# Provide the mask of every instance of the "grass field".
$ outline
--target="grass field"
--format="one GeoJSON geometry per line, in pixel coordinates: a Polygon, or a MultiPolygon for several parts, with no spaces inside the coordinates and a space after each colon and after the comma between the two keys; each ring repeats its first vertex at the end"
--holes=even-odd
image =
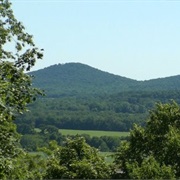
{"type": "Polygon", "coordinates": [[[129,136],[129,132],[125,132],[111,131],[103,131],[87,130],[73,130],[63,129],[59,129],[59,132],[63,135],[78,135],[87,134],[91,136],[91,137],[95,136],[96,137],[106,136],[117,137],[129,136]]]}

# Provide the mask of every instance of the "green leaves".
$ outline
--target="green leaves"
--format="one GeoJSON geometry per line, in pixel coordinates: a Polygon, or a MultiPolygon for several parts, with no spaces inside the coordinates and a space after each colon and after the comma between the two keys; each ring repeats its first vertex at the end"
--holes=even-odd
{"type": "Polygon", "coordinates": [[[137,162],[131,163],[127,163],[128,171],[130,177],[134,179],[166,179],[170,179],[175,178],[174,172],[171,166],[161,165],[157,162],[153,156],[149,156],[143,160],[141,165],[139,166],[137,162]]]}
{"type": "Polygon", "coordinates": [[[0,61],[14,60],[14,65],[18,68],[26,69],[27,71],[31,69],[31,67],[35,65],[35,61],[38,59],[42,59],[43,56],[42,51],[35,47],[35,45],[33,41],[33,36],[25,32],[25,28],[22,24],[22,23],[18,21],[15,17],[11,8],[11,4],[9,1],[1,0],[0,7],[0,57],[0,61]],[[11,47],[10,45],[7,51],[4,45],[8,44],[11,43],[11,47]],[[16,52],[12,54],[12,51],[13,53],[15,48],[16,52]]]}
{"type": "Polygon", "coordinates": [[[149,119],[145,128],[139,127],[136,124],[131,132],[129,142],[127,142],[121,146],[115,158],[115,164],[122,170],[121,178],[153,179],[156,178],[156,179],[163,178],[163,179],[178,178],[180,177],[180,132],[179,128],[180,116],[180,107],[174,102],[167,104],[157,104],[155,109],[151,111],[149,119]]]}
{"type": "Polygon", "coordinates": [[[78,136],[74,139],[68,139],[66,142],[65,146],[60,148],[56,148],[53,152],[47,164],[47,172],[45,178],[52,179],[62,179],[60,178],[69,179],[102,179],[109,178],[111,173],[111,170],[109,166],[105,163],[104,159],[100,156],[99,155],[97,150],[91,147],[85,142],[84,138],[78,136]]]}
{"type": "Polygon", "coordinates": [[[4,108],[12,113],[16,113],[18,112],[22,113],[25,109],[26,111],[26,105],[31,102],[33,101],[34,96],[40,94],[40,91],[36,89],[31,87],[31,77],[24,73],[23,73],[22,69],[17,69],[12,63],[8,62],[4,62],[0,63],[0,70],[1,68],[0,75],[0,98],[1,106],[4,106],[4,108]]]}
{"type": "Polygon", "coordinates": [[[39,90],[31,87],[31,77],[23,71],[28,70],[35,64],[36,59],[42,59],[42,52],[37,48],[36,48],[31,35],[25,32],[25,29],[21,22],[16,19],[11,8],[11,3],[7,0],[0,0],[0,179],[29,179],[28,174],[24,167],[26,167],[27,163],[23,164],[26,166],[19,168],[22,162],[21,158],[24,157],[25,158],[23,150],[20,148],[19,141],[20,136],[16,131],[16,127],[13,122],[13,121],[18,113],[23,113],[26,109],[27,104],[33,101],[34,99],[40,92],[39,90]],[[25,171],[21,171],[22,168],[25,171]]]}

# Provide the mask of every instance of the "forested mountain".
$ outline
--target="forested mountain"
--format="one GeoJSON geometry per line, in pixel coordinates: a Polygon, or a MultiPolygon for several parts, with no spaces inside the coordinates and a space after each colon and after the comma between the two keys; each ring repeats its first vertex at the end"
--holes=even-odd
{"type": "Polygon", "coordinates": [[[47,95],[59,96],[62,94],[72,94],[81,93],[86,94],[107,93],[111,93],[130,90],[130,87],[134,86],[139,83],[138,82],[134,80],[104,72],[86,65],[79,63],[69,63],[65,64],[60,64],[51,66],[47,68],[32,72],[30,73],[36,77],[33,81],[35,86],[37,86],[46,91],[47,95]]]}
{"type": "Polygon", "coordinates": [[[153,108],[156,102],[167,102],[173,99],[179,103],[180,101],[180,76],[157,79],[146,81],[138,81],[115,75],[105,72],[99,70],[83,64],[77,63],[64,64],[54,65],[44,69],[33,72],[30,73],[35,76],[34,85],[45,90],[46,96],[39,99],[33,104],[30,107],[31,112],[26,115],[22,116],[22,119],[18,119],[16,123],[20,124],[26,122],[34,128],[39,128],[45,125],[52,125],[59,128],[66,129],[102,130],[127,131],[132,127],[133,123],[144,124],[148,111],[153,108]]]}
{"type": "Polygon", "coordinates": [[[71,95],[79,93],[86,94],[90,94],[109,93],[109,94],[122,92],[127,91],[151,91],[162,90],[160,91],[169,90],[180,90],[180,75],[165,78],[161,78],[145,81],[139,81],[116,75],[105,72],[80,63],[68,63],[66,64],[61,64],[55,65],[36,71],[29,73],[35,76],[33,81],[35,86],[37,86],[45,90],[47,95],[52,97],[58,97],[64,95],[71,95]]]}
{"type": "MultiPolygon", "coordinates": [[[[138,81],[104,72],[86,65],[78,63],[70,63],[62,65],[54,65],[44,69],[30,73],[35,76],[33,82],[35,86],[45,90],[46,96],[41,97],[34,103],[29,106],[30,112],[19,117],[16,121],[18,132],[24,135],[22,139],[22,146],[31,150],[36,150],[36,143],[39,146],[43,146],[48,140],[45,138],[54,139],[60,143],[62,142],[62,138],[58,139],[59,137],[58,133],[53,133],[59,129],[93,130],[118,131],[128,131],[132,128],[134,123],[144,126],[147,119],[149,110],[153,109],[155,103],[159,102],[166,103],[173,99],[180,104],[180,76],[162,78],[146,81],[138,81]],[[42,134],[36,134],[35,130],[36,128],[41,129],[46,135],[42,134]],[[52,133],[47,137],[47,129],[51,129],[52,133]]],[[[99,147],[104,143],[108,146],[103,145],[101,150],[113,150],[116,145],[110,146],[105,140],[99,139],[97,144],[97,139],[93,140],[93,144],[86,135],[86,140],[95,147],[99,147]]],[[[119,142],[119,140],[115,139],[113,141],[119,142]]]]}
{"type": "Polygon", "coordinates": [[[52,125],[59,128],[70,129],[101,130],[129,131],[132,127],[133,123],[143,124],[145,120],[149,110],[153,108],[156,102],[167,102],[173,99],[179,103],[180,101],[180,76],[162,78],[146,81],[138,81],[104,72],[86,65],[78,63],[69,63],[61,65],[54,65],[44,69],[33,72],[30,73],[34,76],[34,86],[44,89],[46,95],[30,106],[31,113],[27,114],[16,122],[20,124],[27,122],[33,126],[31,127],[39,128],[44,125],[52,125]]]}

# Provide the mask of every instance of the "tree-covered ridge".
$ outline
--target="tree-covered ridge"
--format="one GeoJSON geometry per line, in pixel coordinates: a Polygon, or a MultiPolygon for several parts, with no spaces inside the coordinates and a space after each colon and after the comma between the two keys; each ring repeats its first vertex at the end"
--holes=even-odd
{"type": "Polygon", "coordinates": [[[155,92],[147,91],[138,91],[136,92],[123,92],[111,95],[107,94],[97,95],[84,95],[82,94],[77,96],[54,98],[50,98],[46,97],[39,99],[28,108],[30,108],[30,112],[20,117],[16,121],[17,125],[24,124],[24,122],[28,122],[26,123],[33,128],[40,128],[45,125],[52,125],[58,128],[63,129],[73,129],[96,130],[121,131],[129,131],[133,127],[133,123],[135,123],[143,125],[145,122],[144,120],[147,115],[149,110],[153,108],[156,102],[167,102],[173,99],[180,103],[180,91],[153,91],[155,92]]]}
{"type": "Polygon", "coordinates": [[[115,92],[124,91],[128,90],[130,85],[131,86],[137,81],[123,77],[122,77],[105,72],[99,70],[91,67],[90,66],[79,63],[69,63],[61,65],[61,64],[51,66],[47,68],[33,72],[29,73],[35,76],[34,82],[34,86],[35,85],[47,91],[47,95],[59,96],[62,94],[68,94],[84,93],[88,94],[103,93],[107,93],[115,91],[115,92]]]}
{"type": "Polygon", "coordinates": [[[109,93],[109,94],[122,92],[129,91],[153,91],[176,90],[180,90],[180,75],[165,78],[161,78],[145,81],[138,81],[124,77],[116,75],[101,71],[90,66],[79,63],[68,63],[66,64],[61,64],[55,65],[36,71],[29,73],[35,76],[34,81],[34,85],[39,87],[45,90],[47,95],[53,97],[59,97],[65,95],[72,95],[80,93],[87,94],[96,94],[109,93]]]}
{"type": "Polygon", "coordinates": [[[180,75],[176,75],[178,76],[173,76],[164,78],[160,78],[147,81],[144,81],[142,85],[143,89],[146,90],[151,90],[149,89],[154,90],[179,90],[180,88],[180,75]]]}

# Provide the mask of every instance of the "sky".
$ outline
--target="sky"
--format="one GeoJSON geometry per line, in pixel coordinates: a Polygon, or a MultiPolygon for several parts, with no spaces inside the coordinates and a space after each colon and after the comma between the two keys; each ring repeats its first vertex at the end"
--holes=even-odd
{"type": "Polygon", "coordinates": [[[27,32],[34,36],[34,40],[37,46],[44,49],[44,57],[42,61],[39,61],[33,69],[36,70],[56,64],[62,64],[70,62],[79,62],[110,73],[138,80],[146,80],[176,75],[180,75],[180,1],[146,0],[110,0],[112,1],[104,0],[11,0],[14,13],[17,19],[23,23],[27,32]]]}

